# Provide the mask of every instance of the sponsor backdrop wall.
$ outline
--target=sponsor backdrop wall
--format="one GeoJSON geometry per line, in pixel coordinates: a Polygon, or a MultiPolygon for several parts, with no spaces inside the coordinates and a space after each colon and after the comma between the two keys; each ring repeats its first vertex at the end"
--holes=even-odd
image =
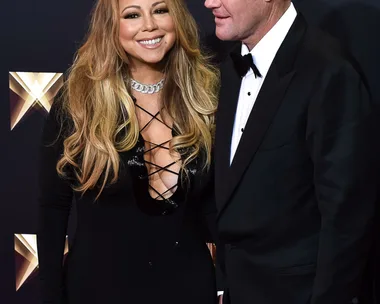
{"type": "MultiPolygon", "coordinates": [[[[16,1],[2,1],[0,12],[1,53],[0,62],[0,225],[0,304],[39,304],[38,287],[38,261],[36,257],[35,237],[37,222],[37,170],[38,146],[44,120],[50,108],[53,97],[62,84],[62,73],[66,71],[72,61],[74,53],[83,38],[87,28],[88,16],[93,4],[93,0],[40,0],[36,1],[20,0],[16,1]]],[[[337,37],[350,48],[367,76],[375,99],[380,100],[380,84],[377,70],[380,66],[380,40],[377,32],[380,28],[380,1],[374,0],[295,0],[295,4],[312,24],[317,24],[337,37]]],[[[186,0],[199,25],[202,37],[213,34],[213,17],[203,6],[203,0],[186,0]]],[[[376,303],[373,297],[374,271],[375,263],[372,263],[369,269],[361,303],[376,303]]]]}

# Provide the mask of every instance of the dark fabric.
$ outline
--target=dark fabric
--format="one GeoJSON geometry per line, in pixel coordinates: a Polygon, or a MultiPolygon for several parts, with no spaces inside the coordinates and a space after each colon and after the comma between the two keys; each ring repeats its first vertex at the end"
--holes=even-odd
{"type": "Polygon", "coordinates": [[[329,36],[308,26],[303,17],[299,15],[278,52],[267,75],[249,118],[231,166],[229,162],[231,138],[241,79],[234,71],[233,63],[226,54],[232,49],[241,47],[240,43],[227,43],[225,49],[218,45],[220,53],[222,81],[217,119],[215,158],[216,198],[218,213],[218,227],[225,257],[226,293],[224,304],[343,304],[356,303],[364,269],[368,262],[368,253],[372,242],[373,220],[375,205],[378,194],[378,125],[375,121],[380,115],[374,108],[367,88],[351,57],[329,36]]]}
{"type": "Polygon", "coordinates": [[[71,181],[60,178],[55,171],[56,163],[63,150],[62,142],[71,126],[67,116],[61,111],[61,101],[59,97],[54,103],[45,126],[41,151],[40,182],[40,210],[38,238],[38,249],[43,303],[61,304],[106,303],[118,304],[133,303],[167,303],[171,304],[186,303],[215,304],[216,300],[215,271],[210,254],[205,242],[209,241],[204,223],[212,225],[206,218],[215,217],[215,204],[210,184],[212,184],[211,173],[205,173],[199,169],[202,164],[193,164],[190,188],[178,188],[172,199],[178,203],[178,208],[166,215],[156,211],[160,208],[152,207],[158,203],[149,196],[147,183],[143,188],[139,180],[139,170],[133,169],[137,152],[142,146],[141,139],[133,150],[119,154],[121,163],[118,181],[105,189],[98,200],[93,202],[98,190],[90,191],[84,195],[74,194],[70,186],[71,181]],[[77,226],[73,242],[63,266],[62,264],[64,244],[68,218],[74,198],[77,215],[77,226]]]}

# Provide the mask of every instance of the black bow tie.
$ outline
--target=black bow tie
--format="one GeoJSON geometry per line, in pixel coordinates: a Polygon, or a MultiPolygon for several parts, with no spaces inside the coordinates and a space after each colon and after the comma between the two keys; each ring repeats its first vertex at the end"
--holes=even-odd
{"type": "Polygon", "coordinates": [[[243,56],[240,54],[232,52],[230,55],[233,61],[235,68],[238,73],[240,77],[244,77],[251,67],[255,75],[255,78],[259,77],[263,77],[254,63],[253,58],[251,53],[249,53],[243,56]]]}

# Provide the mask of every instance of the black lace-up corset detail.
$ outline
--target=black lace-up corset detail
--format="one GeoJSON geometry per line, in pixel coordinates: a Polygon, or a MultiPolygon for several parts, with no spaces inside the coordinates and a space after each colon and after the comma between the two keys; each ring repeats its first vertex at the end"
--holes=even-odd
{"type": "Polygon", "coordinates": [[[159,149],[169,150],[168,144],[171,139],[160,143],[156,143],[143,139],[142,132],[154,121],[158,121],[171,131],[172,137],[176,136],[174,130],[163,121],[160,117],[160,110],[154,115],[139,105],[135,101],[135,106],[150,116],[151,118],[140,130],[140,134],[138,142],[134,149],[135,149],[134,156],[129,160],[128,164],[135,178],[134,188],[140,209],[150,214],[155,214],[166,215],[171,213],[179,207],[178,202],[184,200],[184,191],[181,186],[181,173],[173,171],[172,166],[181,161],[180,157],[176,160],[171,161],[164,165],[161,165],[146,159],[146,155],[159,149]],[[174,175],[177,182],[169,186],[165,191],[161,192],[154,186],[150,183],[151,177],[162,172],[165,172],[174,175]],[[150,188],[155,195],[148,193],[150,188]],[[168,195],[169,191],[173,194],[168,195]]]}

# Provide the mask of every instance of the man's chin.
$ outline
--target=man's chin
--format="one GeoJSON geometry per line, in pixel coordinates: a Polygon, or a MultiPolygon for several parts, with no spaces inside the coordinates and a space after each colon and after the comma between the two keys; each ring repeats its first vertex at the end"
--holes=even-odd
{"type": "Polygon", "coordinates": [[[218,32],[218,28],[216,28],[215,34],[218,39],[224,41],[228,41],[233,40],[233,36],[229,34],[224,31],[220,30],[218,32]]]}

